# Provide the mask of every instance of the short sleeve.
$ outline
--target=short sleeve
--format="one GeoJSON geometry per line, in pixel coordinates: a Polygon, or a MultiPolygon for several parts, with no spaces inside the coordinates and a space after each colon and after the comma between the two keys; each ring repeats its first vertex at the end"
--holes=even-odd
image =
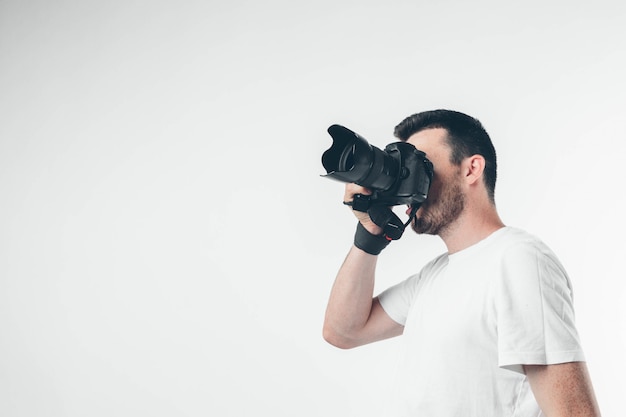
{"type": "Polygon", "coordinates": [[[516,245],[508,249],[503,257],[502,270],[495,289],[495,301],[498,344],[499,366],[518,372],[523,372],[522,365],[544,365],[580,361],[585,361],[575,324],[572,288],[566,272],[555,256],[545,245],[524,243],[516,245]]]}
{"type": "Polygon", "coordinates": [[[380,304],[385,311],[393,320],[402,325],[405,325],[410,307],[413,299],[415,287],[419,279],[419,274],[416,274],[382,292],[378,297],[380,304]]]}

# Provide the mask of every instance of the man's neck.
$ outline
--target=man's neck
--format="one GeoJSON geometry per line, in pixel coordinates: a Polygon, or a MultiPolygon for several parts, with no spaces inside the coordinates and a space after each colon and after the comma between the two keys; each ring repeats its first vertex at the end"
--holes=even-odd
{"type": "Polygon", "coordinates": [[[439,234],[446,245],[449,254],[453,254],[469,247],[484,239],[499,229],[505,226],[499,217],[495,207],[491,206],[479,211],[467,211],[463,214],[445,230],[439,234]]]}

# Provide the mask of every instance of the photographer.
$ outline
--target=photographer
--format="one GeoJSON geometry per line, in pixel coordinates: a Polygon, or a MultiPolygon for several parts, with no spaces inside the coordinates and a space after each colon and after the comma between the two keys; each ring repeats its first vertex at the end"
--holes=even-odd
{"type": "MultiPolygon", "coordinates": [[[[428,196],[418,210],[410,225],[416,233],[438,235],[449,250],[430,262],[417,274],[375,296],[373,292],[377,256],[389,242],[382,234],[384,230],[365,212],[353,210],[359,222],[355,242],[339,271],[329,297],[323,330],[324,338],[334,346],[347,349],[388,338],[403,335],[403,345],[394,392],[396,396],[388,408],[391,416],[499,416],[600,416],[588,374],[574,321],[571,284],[564,269],[552,251],[537,238],[521,230],[503,224],[495,207],[496,155],[491,140],[479,121],[462,113],[446,110],[436,110],[416,114],[405,119],[395,129],[395,137],[425,153],[434,168],[428,196]]],[[[351,183],[346,185],[344,202],[350,204],[358,196],[373,194],[373,190],[351,183]]]]}

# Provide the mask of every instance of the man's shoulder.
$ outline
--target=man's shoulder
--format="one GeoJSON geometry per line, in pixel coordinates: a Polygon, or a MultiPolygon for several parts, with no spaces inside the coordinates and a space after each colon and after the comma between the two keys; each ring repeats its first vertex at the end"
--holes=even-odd
{"type": "Polygon", "coordinates": [[[539,237],[529,232],[519,228],[511,227],[507,227],[506,233],[504,234],[503,239],[500,243],[500,246],[504,249],[511,252],[519,251],[530,252],[534,252],[552,257],[556,256],[554,254],[547,244],[539,237]]]}
{"type": "Polygon", "coordinates": [[[464,267],[473,268],[487,268],[490,266],[494,268],[499,268],[504,264],[508,264],[511,260],[512,262],[553,263],[558,263],[557,257],[547,245],[539,238],[535,235],[523,229],[509,226],[505,226],[483,240],[472,246],[456,254],[451,255],[452,262],[458,264],[460,268],[464,267]]]}
{"type": "Polygon", "coordinates": [[[532,234],[520,229],[512,229],[509,238],[501,247],[502,253],[501,262],[516,270],[523,270],[527,271],[534,270],[545,278],[555,278],[560,276],[567,277],[567,272],[558,257],[544,241],[532,234]]]}

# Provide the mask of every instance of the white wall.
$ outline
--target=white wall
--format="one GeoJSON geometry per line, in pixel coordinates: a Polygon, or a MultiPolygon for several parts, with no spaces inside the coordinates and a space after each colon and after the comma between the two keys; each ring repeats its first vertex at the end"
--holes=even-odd
{"type": "MultiPolygon", "coordinates": [[[[626,84],[626,8],[623,2],[526,2],[513,6],[500,2],[362,1],[128,1],[0,1],[0,416],[259,416],[376,416],[383,406],[397,340],[345,352],[328,346],[320,336],[327,293],[352,239],[355,219],[341,203],[343,185],[322,178],[321,154],[331,143],[325,130],[332,122],[346,125],[380,148],[392,141],[393,126],[408,114],[434,108],[455,108],[482,119],[499,151],[498,207],[507,224],[527,229],[543,238],[558,254],[573,278],[578,322],[600,404],[606,416],[623,413],[623,386],[611,376],[625,374],[626,318],[624,187],[626,84]]],[[[444,249],[439,239],[407,235],[381,256],[378,290],[401,280],[444,249]]]]}

